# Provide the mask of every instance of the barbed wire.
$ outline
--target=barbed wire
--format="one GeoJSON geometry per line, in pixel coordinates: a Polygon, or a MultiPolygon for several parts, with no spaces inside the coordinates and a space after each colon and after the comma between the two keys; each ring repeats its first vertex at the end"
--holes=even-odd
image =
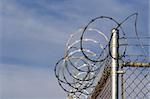
{"type": "MultiPolygon", "coordinates": [[[[83,28],[78,29],[77,31],[70,36],[68,41],[66,44],[65,53],[64,57],[59,60],[56,64],[54,71],[55,71],[55,75],[61,88],[69,95],[67,96],[73,99],[85,99],[89,98],[92,94],[98,83],[99,79],[108,79],[108,75],[106,78],[103,76],[99,77],[99,75],[104,75],[101,73],[105,70],[104,68],[109,65],[110,65],[111,58],[117,59],[113,57],[112,58],[111,48],[111,44],[113,33],[110,34],[110,37],[106,36],[100,29],[90,27],[90,25],[96,21],[97,20],[108,20],[114,23],[115,27],[113,25],[112,29],[116,29],[114,30],[119,31],[122,33],[123,37],[120,38],[118,37],[119,42],[122,41],[125,43],[119,43],[118,46],[118,50],[122,51],[122,53],[118,56],[117,60],[120,60],[121,63],[133,61],[135,59],[136,61],[140,59],[136,57],[140,57],[142,62],[142,60],[141,56],[145,58],[142,59],[145,60],[147,59],[145,52],[141,55],[141,54],[136,56],[130,55],[128,54],[127,49],[130,49],[127,47],[132,45],[128,43],[128,39],[137,39],[139,43],[140,44],[134,44],[131,46],[138,46],[142,48],[144,50],[145,45],[141,43],[140,39],[149,39],[149,37],[139,37],[137,30],[137,18],[138,14],[134,13],[125,18],[122,22],[118,22],[113,18],[105,16],[101,16],[93,19],[83,28]],[[136,37],[130,37],[126,34],[122,25],[123,24],[129,19],[135,16],[135,24],[134,22],[135,33],[136,37]],[[105,42],[105,44],[103,44],[99,41],[90,37],[86,37],[85,33],[90,31],[91,32],[95,32],[100,36],[104,38],[105,42]],[[91,47],[85,47],[88,46],[86,45],[91,46],[91,44],[99,46],[98,47],[98,51],[94,51],[95,48],[91,47]],[[119,45],[121,47],[123,46],[124,48],[119,49],[119,45]],[[130,57],[135,57],[133,58],[130,57]]],[[[91,97],[96,97],[94,96],[93,96],[91,97]]]]}
{"type": "MultiPolygon", "coordinates": [[[[138,39],[135,37],[125,37],[127,38],[123,37],[118,38],[121,39],[138,39]]],[[[150,39],[150,37],[138,37],[141,39],[150,39]]]]}
{"type": "MultiPolygon", "coordinates": [[[[119,46],[142,46],[139,44],[119,44],[119,46]]],[[[141,45],[144,46],[150,46],[150,45],[141,45]]]]}

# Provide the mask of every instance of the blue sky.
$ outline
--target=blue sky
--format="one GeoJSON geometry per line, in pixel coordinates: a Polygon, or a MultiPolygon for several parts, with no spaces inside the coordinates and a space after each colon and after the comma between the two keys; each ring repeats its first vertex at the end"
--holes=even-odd
{"type": "Polygon", "coordinates": [[[65,44],[70,34],[77,29],[86,25],[92,18],[103,15],[110,16],[115,18],[121,21],[127,16],[135,12],[139,13],[138,23],[139,30],[142,36],[149,36],[148,24],[150,25],[148,12],[149,8],[148,9],[149,1],[147,0],[86,0],[1,0],[0,3],[0,39],[1,40],[0,47],[1,54],[0,66],[1,88],[0,93],[1,99],[18,99],[65,99],[65,94],[58,85],[53,73],[54,66],[58,59],[62,57],[64,53],[65,44]]]}

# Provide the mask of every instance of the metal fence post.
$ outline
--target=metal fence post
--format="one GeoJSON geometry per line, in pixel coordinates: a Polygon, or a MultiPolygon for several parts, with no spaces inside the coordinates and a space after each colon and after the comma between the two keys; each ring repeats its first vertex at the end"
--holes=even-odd
{"type": "Polygon", "coordinates": [[[112,29],[112,34],[111,49],[112,63],[112,68],[111,66],[112,70],[111,69],[112,74],[111,72],[112,78],[112,99],[118,99],[118,76],[117,72],[118,68],[118,46],[119,48],[118,44],[119,32],[117,29],[112,29]]]}

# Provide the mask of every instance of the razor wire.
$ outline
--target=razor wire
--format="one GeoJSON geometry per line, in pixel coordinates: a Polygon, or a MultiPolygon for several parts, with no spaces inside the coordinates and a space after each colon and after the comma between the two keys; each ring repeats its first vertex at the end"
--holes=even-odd
{"type": "MultiPolygon", "coordinates": [[[[110,99],[111,97],[111,75],[110,66],[111,58],[116,58],[112,57],[110,48],[111,46],[111,41],[113,34],[113,33],[108,36],[100,30],[96,28],[90,27],[91,24],[98,20],[108,20],[114,23],[116,25],[111,27],[111,29],[115,29],[120,31],[121,34],[122,32],[122,37],[119,38],[119,42],[123,42],[124,43],[119,43],[120,48],[119,51],[119,57],[116,59],[121,63],[127,62],[129,57],[130,56],[128,52],[129,46],[128,40],[131,39],[137,39],[139,43],[138,45],[143,51],[145,54],[144,47],[146,46],[141,43],[141,39],[142,37],[139,37],[137,30],[137,18],[138,14],[134,13],[126,18],[121,22],[116,21],[115,19],[110,17],[104,16],[102,16],[92,19],[85,27],[78,30],[70,36],[68,41],[66,44],[65,53],[64,57],[59,60],[56,64],[54,71],[55,71],[55,75],[61,88],[66,92],[67,92],[69,99],[89,99],[87,98],[95,99],[100,96],[100,99],[110,99]],[[129,18],[134,17],[135,15],[135,24],[134,22],[135,33],[136,37],[127,37],[125,32],[122,26],[129,18]],[[100,35],[106,41],[103,45],[101,41],[91,38],[90,36],[86,37],[86,32],[97,33],[99,37],[100,35]],[[95,51],[92,49],[96,49],[91,46],[92,45],[96,45],[98,49],[97,50],[99,51],[95,51]]],[[[136,60],[135,57],[134,58],[130,58],[130,61],[136,60]]],[[[149,37],[143,37],[144,38],[148,38],[149,40],[149,37]]],[[[131,45],[134,46],[136,45],[131,45]]],[[[141,55],[136,55],[139,56],[141,55]]]]}
{"type": "MultiPolygon", "coordinates": [[[[97,63],[91,62],[88,60],[83,56],[82,55],[81,51],[79,47],[80,40],[75,40],[73,43],[72,40],[78,33],[79,36],[78,32],[72,35],[71,36],[66,45],[65,57],[60,60],[56,65],[55,70],[55,74],[58,79],[60,85],[66,92],[71,93],[68,95],[71,95],[74,99],[78,98],[81,99],[81,97],[85,97],[83,98],[87,99],[87,95],[88,97],[91,93],[93,89],[96,85],[97,83],[94,84],[94,80],[95,81],[101,67],[105,63],[97,63]],[[66,77],[65,72],[66,74],[68,73],[71,78],[68,81],[67,78],[69,77],[66,77]],[[62,84],[68,85],[70,86],[65,86],[65,89],[64,86],[62,84]],[[70,70],[71,66],[72,68],[70,72],[70,70]],[[62,70],[64,72],[59,72],[62,70]],[[98,66],[99,64],[99,68],[98,66]],[[61,77],[62,76],[64,77],[61,77]]],[[[99,45],[100,48],[104,51],[106,51],[102,49],[104,48],[98,41],[90,39],[90,38],[83,39],[84,42],[91,42],[99,45]]],[[[90,56],[96,56],[96,53],[95,53],[88,49],[83,49],[84,52],[90,56]]],[[[99,34],[104,36],[105,40],[108,41],[108,38],[101,32],[96,29],[89,29],[89,31],[98,31],[99,34]]],[[[103,55],[107,53],[102,53],[103,55]]],[[[78,30],[81,31],[82,31],[82,29],[78,30]]]]}

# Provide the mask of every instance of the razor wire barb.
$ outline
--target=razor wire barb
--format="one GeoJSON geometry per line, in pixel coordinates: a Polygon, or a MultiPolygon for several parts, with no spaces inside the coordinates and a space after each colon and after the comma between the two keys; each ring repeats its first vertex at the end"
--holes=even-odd
{"type": "MultiPolygon", "coordinates": [[[[68,42],[66,43],[65,54],[63,58],[62,58],[56,63],[54,71],[55,71],[55,75],[61,88],[66,92],[67,92],[69,99],[96,99],[99,95],[100,99],[110,99],[111,97],[111,72],[110,68],[111,58],[118,60],[122,64],[119,68],[122,70],[128,67],[124,67],[132,64],[126,64],[133,61],[136,62],[140,61],[141,62],[149,62],[149,57],[145,52],[145,46],[146,45],[141,42],[142,39],[149,39],[150,37],[140,37],[137,30],[137,19],[138,13],[134,13],[125,18],[122,22],[119,22],[115,19],[110,17],[104,16],[97,17],[93,19],[83,28],[79,29],[74,33],[70,36],[68,42]],[[123,46],[124,47],[122,53],[119,53],[119,57],[117,59],[113,57],[110,49],[113,33],[109,37],[107,36],[100,30],[99,29],[90,27],[90,25],[96,21],[98,20],[109,20],[109,21],[114,23],[116,25],[111,28],[112,29],[118,30],[122,33],[122,37],[118,38],[119,42],[122,41],[125,43],[119,43],[118,47],[119,46],[123,46]],[[135,17],[134,28],[134,30],[136,37],[131,37],[127,36],[122,25],[125,24],[126,21],[132,17],[135,17]],[[139,47],[143,50],[141,51],[145,54],[135,55],[130,55],[126,50],[130,47],[128,46],[134,46],[139,47]],[[95,39],[88,37],[85,36],[86,32],[95,32],[105,40],[105,44],[103,44],[99,41],[95,39]],[[86,43],[89,47],[91,43],[97,45],[99,49],[98,53],[94,51],[93,52],[93,48],[86,48],[85,45],[86,43]],[[138,40],[138,44],[129,44],[127,40],[134,39],[138,40]]],[[[122,83],[121,82],[122,88],[122,92],[120,97],[123,96],[127,95],[127,99],[133,93],[136,91],[132,91],[132,93],[128,93],[127,91],[129,90],[130,86],[126,88],[124,87],[125,83],[129,84],[131,83],[127,82],[128,78],[131,78],[126,76],[125,77],[122,73],[121,77],[122,83]]],[[[131,69],[125,69],[126,72],[131,71],[131,69]]],[[[150,89],[147,89],[147,92],[145,96],[149,93],[150,89]]],[[[150,78],[145,78],[148,79],[148,83],[150,82],[150,78]]],[[[147,76],[150,73],[148,72],[147,76]]],[[[137,97],[137,95],[133,97],[137,97]]],[[[142,89],[140,90],[143,90],[143,86],[142,89]]],[[[147,85],[144,86],[147,87],[147,85]]]]}

